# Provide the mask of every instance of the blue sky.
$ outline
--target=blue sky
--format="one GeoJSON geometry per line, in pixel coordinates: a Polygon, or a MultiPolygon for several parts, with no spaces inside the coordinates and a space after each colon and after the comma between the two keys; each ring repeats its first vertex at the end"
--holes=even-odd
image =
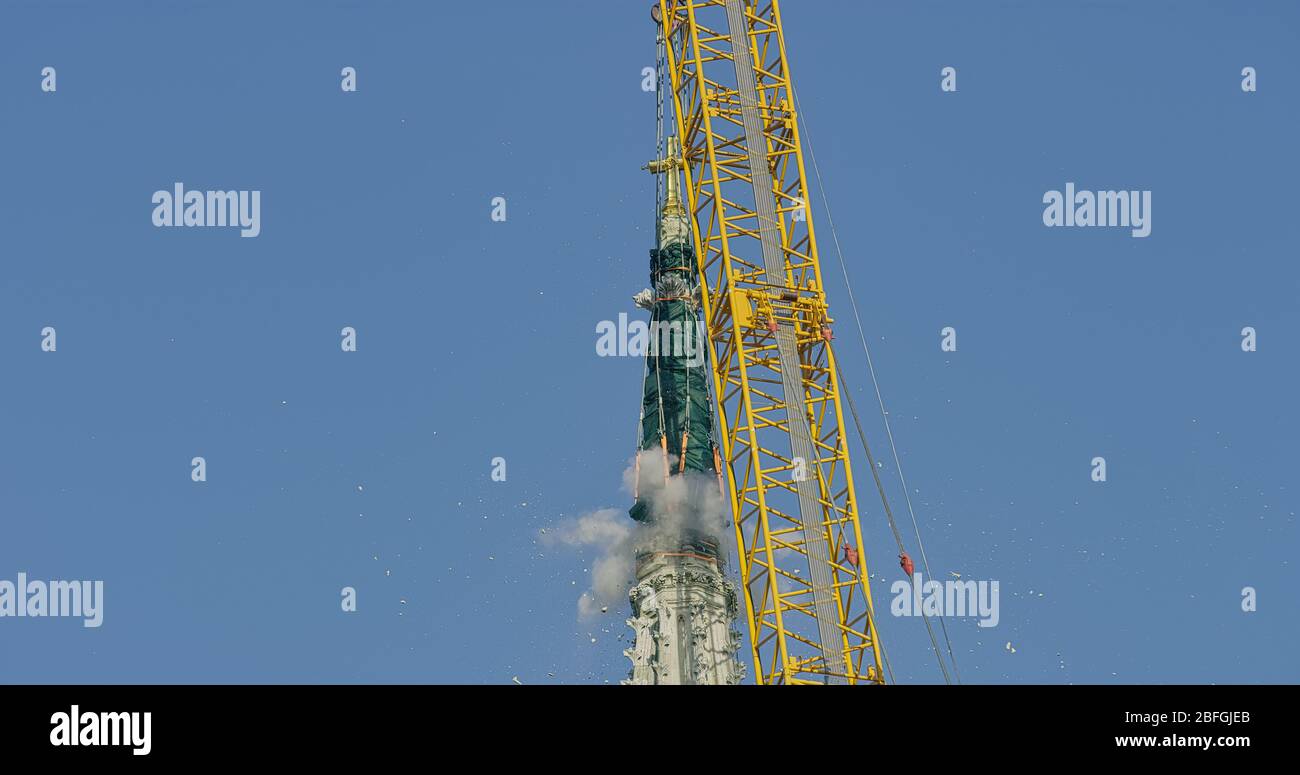
{"type": "MultiPolygon", "coordinates": [[[[633,310],[629,296],[644,286],[652,237],[654,104],[639,82],[654,53],[647,3],[556,3],[12,3],[0,12],[0,578],[103,579],[104,626],[91,630],[70,619],[0,619],[0,681],[602,683],[626,676],[624,610],[579,622],[575,600],[589,582],[592,556],[543,544],[537,531],[600,507],[627,508],[620,475],[635,445],[641,363],[595,356],[595,324],[633,310]],[[150,196],[179,180],[194,188],[261,190],[261,235],[249,240],[228,229],[154,228],[150,196]],[[358,352],[340,351],[341,327],[357,328],[358,352]],[[57,67],[57,93],[40,91],[42,67],[57,67]],[[358,69],[358,91],[339,90],[342,67],[358,69]],[[42,327],[57,328],[58,352],[41,352],[42,327]],[[358,611],[340,611],[341,587],[357,589],[358,611]],[[489,219],[493,196],[507,197],[508,221],[489,219]],[[190,481],[193,456],[207,458],[208,481],[190,481]],[[507,459],[507,482],[490,480],[495,456],[507,459]]],[[[788,1],[783,6],[791,63],[934,571],[1001,582],[1001,623],[992,631],[950,620],[958,667],[966,682],[1295,682],[1300,616],[1294,439],[1299,435],[1295,224],[1300,11],[1294,3],[900,3],[788,1]],[[1080,188],[1152,190],[1152,236],[1136,240],[1124,229],[1044,228],[1042,195],[1069,182],[1080,188]],[[958,68],[958,91],[938,89],[943,66],[958,68]],[[958,352],[941,352],[939,330],[957,328],[958,352]],[[1241,327],[1257,328],[1258,352],[1241,351],[1241,327]],[[1105,456],[1109,481],[1092,483],[1090,460],[1105,456]],[[1258,70],[1258,92],[1240,90],[1242,67],[1258,70]],[[1244,586],[1258,590],[1258,611],[1240,610],[1244,586]]],[[[845,369],[879,458],[889,457],[822,211],[816,213],[845,369]]],[[[900,682],[941,680],[920,620],[882,617],[881,632],[900,682]]],[[[868,559],[878,577],[900,576],[879,504],[867,504],[868,559]]],[[[882,468],[902,509],[894,468],[882,468]]]]}

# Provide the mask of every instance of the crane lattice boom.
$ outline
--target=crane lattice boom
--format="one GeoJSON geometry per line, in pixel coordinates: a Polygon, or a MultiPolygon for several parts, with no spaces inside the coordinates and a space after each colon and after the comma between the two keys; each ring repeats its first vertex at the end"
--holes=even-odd
{"type": "Polygon", "coordinates": [[[714,390],[755,673],[759,683],[883,683],[882,656],[877,637],[858,510],[831,343],[831,330],[812,221],[808,211],[809,195],[777,0],[659,0],[676,133],[681,138],[687,207],[694,217],[694,250],[704,288],[702,309],[708,332],[714,390]]]}

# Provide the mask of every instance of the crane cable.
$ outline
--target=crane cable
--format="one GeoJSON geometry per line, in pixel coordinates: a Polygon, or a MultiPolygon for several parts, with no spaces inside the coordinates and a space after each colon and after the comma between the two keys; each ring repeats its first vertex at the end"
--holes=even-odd
{"type": "MultiPolygon", "coordinates": [[[[656,158],[661,158],[666,152],[663,115],[664,95],[664,69],[662,65],[665,57],[665,40],[661,30],[656,42],[656,104],[657,117],[656,158]]],[[[667,431],[658,347],[654,352],[657,399],[659,418],[659,432],[662,448],[667,431]]],[[[658,223],[663,186],[661,176],[655,175],[656,186],[655,205],[652,221],[657,255],[657,251],[664,247],[659,242],[660,231],[658,223]]],[[[657,288],[652,288],[652,298],[657,305],[657,288]]],[[[663,460],[664,476],[668,476],[667,461],[663,460]]],[[[655,320],[653,306],[651,311],[651,322],[655,320]]],[[[651,282],[655,283],[656,278],[652,275],[651,282]]]]}
{"type": "MultiPolygon", "coordinates": [[[[877,488],[880,494],[885,513],[901,554],[904,550],[902,538],[896,524],[878,472],[878,468],[865,437],[851,393],[848,389],[837,359],[834,359],[836,372],[840,385],[846,387],[842,392],[847,400],[855,425],[877,488]]],[[[951,684],[952,680],[945,663],[928,616],[922,607],[921,613],[931,640],[932,646],[946,683],[951,684]]]]}
{"type": "MultiPolygon", "coordinates": [[[[926,574],[933,578],[906,482],[869,348],[847,271],[820,171],[813,148],[807,120],[800,106],[797,94],[791,85],[790,89],[798,118],[803,125],[804,140],[808,148],[811,161],[839,263],[880,409],[887,435],[926,574]]],[[[901,539],[892,518],[878,474],[876,465],[872,462],[872,471],[881,494],[890,523],[899,544],[900,552],[904,551],[901,539]]],[[[960,685],[960,679],[952,646],[943,617],[939,617],[950,660],[960,685]]],[[[861,440],[870,461],[871,455],[854,408],[851,393],[845,390],[861,440]]],[[[934,637],[928,616],[922,612],[933,643],[934,637]]],[[[940,664],[947,681],[948,672],[940,656],[940,664]]],[[[844,381],[836,360],[836,368],[842,385],[844,381]]]]}
{"type": "MultiPolygon", "coordinates": [[[[893,684],[897,683],[888,654],[882,642],[877,640],[874,645],[880,655],[889,676],[889,683],[893,684]]],[[[877,629],[873,603],[868,596],[866,600],[867,608],[866,616],[870,627],[877,629]]],[[[891,516],[890,523],[897,540],[901,541],[896,527],[891,516]]],[[[839,538],[842,544],[845,538],[843,525],[841,524],[839,531],[839,538]]],[[[868,447],[867,451],[868,461],[871,462],[871,455],[868,447]]],[[[830,343],[827,341],[827,348],[830,349],[830,343]]],[[[859,579],[861,572],[859,568],[859,579]]],[[[864,563],[866,558],[862,558],[864,563]]]]}

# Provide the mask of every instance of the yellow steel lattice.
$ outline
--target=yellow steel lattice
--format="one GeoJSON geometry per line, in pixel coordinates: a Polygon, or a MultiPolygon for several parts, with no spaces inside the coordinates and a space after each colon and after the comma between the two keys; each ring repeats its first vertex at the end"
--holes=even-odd
{"type": "Polygon", "coordinates": [[[722,453],[725,458],[753,662],[758,683],[883,683],[882,661],[872,608],[863,541],[829,335],[830,329],[813,225],[807,209],[808,191],[777,0],[660,0],[676,134],[682,139],[688,206],[695,218],[695,249],[704,286],[703,313],[707,322],[722,453]],[[755,179],[771,184],[770,198],[755,189],[755,179]],[[798,448],[811,449],[810,459],[798,460],[798,448]],[[761,159],[767,171],[750,167],[753,159],[761,159]],[[748,52],[737,51],[732,41],[747,43],[748,52]],[[743,18],[743,35],[730,22],[743,18]],[[783,364],[799,373],[783,375],[783,364]]]}

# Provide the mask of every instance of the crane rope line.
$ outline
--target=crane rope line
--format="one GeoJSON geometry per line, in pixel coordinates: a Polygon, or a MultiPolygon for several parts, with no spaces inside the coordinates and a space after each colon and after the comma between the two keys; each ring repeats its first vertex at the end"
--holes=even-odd
{"type": "MultiPolygon", "coordinates": [[[[661,27],[656,40],[656,121],[657,125],[656,158],[662,158],[666,153],[663,116],[664,112],[664,66],[666,42],[661,27]]],[[[654,352],[656,377],[656,394],[659,416],[659,433],[663,450],[667,431],[658,348],[654,352]]],[[[654,226],[656,250],[660,250],[664,247],[660,242],[659,215],[663,186],[662,176],[655,175],[656,187],[654,212],[651,222],[654,226]]],[[[661,462],[665,468],[663,473],[666,482],[668,464],[666,459],[661,462]]],[[[657,297],[658,288],[652,288],[652,299],[657,297]]],[[[651,314],[652,323],[654,319],[652,307],[651,314]]],[[[652,275],[651,280],[652,284],[656,281],[652,275]]]]}
{"type": "MultiPolygon", "coordinates": [[[[880,495],[886,516],[897,543],[900,553],[904,551],[903,542],[893,516],[879,475],[877,466],[863,431],[856,408],[839,364],[838,359],[835,359],[835,366],[838,379],[848,403],[855,425],[877,488],[880,495]]],[[[950,676],[934,633],[929,617],[922,608],[921,613],[927,629],[935,655],[947,684],[951,684],[952,680],[950,676]]]]}
{"type": "MultiPolygon", "coordinates": [[[[800,105],[797,94],[791,85],[791,90],[798,119],[803,125],[803,137],[808,149],[823,206],[826,213],[838,262],[840,267],[881,413],[882,418],[912,524],[926,574],[934,579],[928,564],[928,559],[906,482],[871,355],[838,238],[825,188],[816,158],[806,117],[800,105]]],[[[960,679],[952,646],[943,617],[939,617],[950,660],[959,684],[960,679]]],[[[884,502],[887,516],[890,512],[874,462],[872,471],[884,502]]],[[[899,544],[900,553],[904,550],[891,514],[889,520],[899,544]]],[[[850,391],[844,390],[856,422],[857,418],[850,391]]],[[[858,431],[865,449],[866,439],[859,423],[858,431]]],[[[928,616],[924,619],[933,639],[933,634],[928,616]]],[[[940,658],[946,680],[949,673],[940,658]]],[[[844,382],[841,372],[839,381],[844,382]]],[[[869,448],[867,454],[871,458],[869,448]]]]}

